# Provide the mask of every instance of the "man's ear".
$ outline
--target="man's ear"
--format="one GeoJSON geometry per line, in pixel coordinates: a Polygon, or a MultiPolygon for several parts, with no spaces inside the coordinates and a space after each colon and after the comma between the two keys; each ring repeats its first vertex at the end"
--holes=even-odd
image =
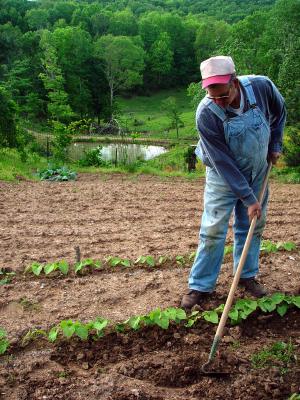
{"type": "Polygon", "coordinates": [[[233,81],[235,87],[238,89],[240,86],[240,85],[239,81],[236,77],[233,81]]]}

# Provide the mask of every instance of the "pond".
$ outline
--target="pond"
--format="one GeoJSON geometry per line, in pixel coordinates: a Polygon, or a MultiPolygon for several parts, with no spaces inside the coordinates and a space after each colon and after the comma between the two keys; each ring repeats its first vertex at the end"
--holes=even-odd
{"type": "Polygon", "coordinates": [[[117,143],[103,144],[105,143],[95,143],[77,142],[72,144],[69,148],[69,155],[72,160],[76,161],[83,157],[85,151],[97,148],[99,145],[101,148],[101,153],[103,160],[111,162],[115,164],[129,164],[133,163],[138,160],[149,160],[157,156],[166,152],[167,150],[165,147],[156,145],[143,145],[139,144],[117,143]]]}

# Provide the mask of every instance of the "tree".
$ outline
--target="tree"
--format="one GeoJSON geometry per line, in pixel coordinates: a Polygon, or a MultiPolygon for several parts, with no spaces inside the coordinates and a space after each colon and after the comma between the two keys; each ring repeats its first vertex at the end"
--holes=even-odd
{"type": "Polygon", "coordinates": [[[89,88],[88,82],[91,78],[89,75],[89,65],[91,61],[93,49],[90,34],[78,27],[67,27],[65,28],[58,28],[54,30],[49,39],[56,51],[58,64],[60,67],[65,80],[65,90],[68,94],[69,100],[72,110],[79,114],[81,118],[82,118],[88,115],[91,108],[91,94],[89,88]]]}
{"type": "Polygon", "coordinates": [[[5,88],[0,85],[0,147],[16,147],[17,143],[16,118],[16,105],[5,88]]]}
{"type": "Polygon", "coordinates": [[[39,75],[43,82],[46,90],[48,91],[48,95],[49,99],[48,108],[49,113],[54,120],[59,121],[67,121],[73,116],[73,112],[68,102],[68,96],[64,89],[64,78],[61,71],[60,67],[58,66],[57,57],[56,51],[49,41],[49,33],[47,30],[43,35],[41,41],[41,47],[44,51],[44,56],[43,60],[42,60],[45,72],[39,75]]]}
{"type": "Polygon", "coordinates": [[[102,63],[105,76],[109,86],[110,92],[111,119],[113,119],[113,115],[114,97],[116,92],[123,89],[129,89],[134,86],[142,83],[142,73],[144,66],[144,50],[139,45],[135,44],[131,38],[123,36],[118,36],[106,35],[98,39],[95,44],[95,55],[102,63]]]}
{"type": "Polygon", "coordinates": [[[167,113],[167,114],[171,120],[171,124],[176,130],[176,135],[178,140],[179,136],[179,125],[183,123],[180,117],[181,113],[175,97],[170,96],[162,102],[163,106],[163,108],[167,113]]]}
{"type": "Polygon", "coordinates": [[[32,9],[27,11],[25,17],[27,21],[28,25],[31,29],[36,29],[36,30],[40,29],[47,28],[49,15],[47,10],[38,8],[39,9],[32,9]]]}
{"type": "Polygon", "coordinates": [[[137,30],[138,32],[136,18],[130,10],[121,10],[123,11],[115,12],[111,17],[109,27],[109,33],[113,34],[115,36],[133,36],[137,35],[137,30]]]}
{"type": "Polygon", "coordinates": [[[153,74],[154,81],[159,85],[161,84],[163,78],[167,76],[170,72],[172,68],[173,58],[173,52],[170,48],[170,39],[167,33],[163,32],[153,44],[150,49],[149,58],[150,69],[153,74]]]}

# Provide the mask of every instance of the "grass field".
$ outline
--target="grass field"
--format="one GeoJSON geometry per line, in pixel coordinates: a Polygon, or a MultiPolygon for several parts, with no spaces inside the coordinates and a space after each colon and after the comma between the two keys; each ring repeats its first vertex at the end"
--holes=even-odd
{"type": "Polygon", "coordinates": [[[196,141],[198,137],[195,127],[195,112],[191,104],[191,100],[187,95],[186,87],[181,89],[167,90],[152,94],[151,97],[143,96],[137,96],[127,99],[119,97],[118,102],[122,116],[122,123],[130,132],[150,136],[154,138],[160,138],[177,139],[175,127],[170,129],[171,121],[163,107],[163,101],[169,97],[175,97],[178,105],[181,119],[183,123],[179,130],[179,139],[188,139],[196,141]]]}

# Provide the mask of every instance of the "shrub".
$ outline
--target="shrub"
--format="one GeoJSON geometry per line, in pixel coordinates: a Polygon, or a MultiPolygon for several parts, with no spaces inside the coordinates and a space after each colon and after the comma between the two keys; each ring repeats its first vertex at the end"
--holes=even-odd
{"type": "Polygon", "coordinates": [[[59,181],[63,181],[74,180],[77,178],[76,172],[69,170],[66,166],[55,168],[56,167],[51,168],[50,165],[48,168],[39,172],[39,176],[41,180],[59,181]]]}
{"type": "Polygon", "coordinates": [[[68,132],[72,135],[85,135],[89,134],[90,128],[92,121],[91,119],[80,119],[82,120],[75,121],[70,123],[67,128],[68,132]]]}
{"type": "Polygon", "coordinates": [[[108,163],[104,161],[101,154],[102,146],[100,146],[100,145],[93,149],[84,151],[84,155],[82,159],[79,160],[79,164],[82,166],[93,166],[97,167],[102,166],[106,166],[108,163]]]}
{"type": "Polygon", "coordinates": [[[300,164],[300,129],[299,125],[296,127],[289,127],[286,129],[284,142],[283,149],[284,158],[287,165],[292,167],[299,166],[300,164]]]}
{"type": "Polygon", "coordinates": [[[66,127],[63,123],[57,121],[53,121],[54,128],[53,135],[54,133],[53,144],[53,149],[54,157],[58,160],[62,161],[66,161],[68,158],[68,152],[67,154],[68,146],[71,144],[72,140],[72,136],[66,127]]]}

